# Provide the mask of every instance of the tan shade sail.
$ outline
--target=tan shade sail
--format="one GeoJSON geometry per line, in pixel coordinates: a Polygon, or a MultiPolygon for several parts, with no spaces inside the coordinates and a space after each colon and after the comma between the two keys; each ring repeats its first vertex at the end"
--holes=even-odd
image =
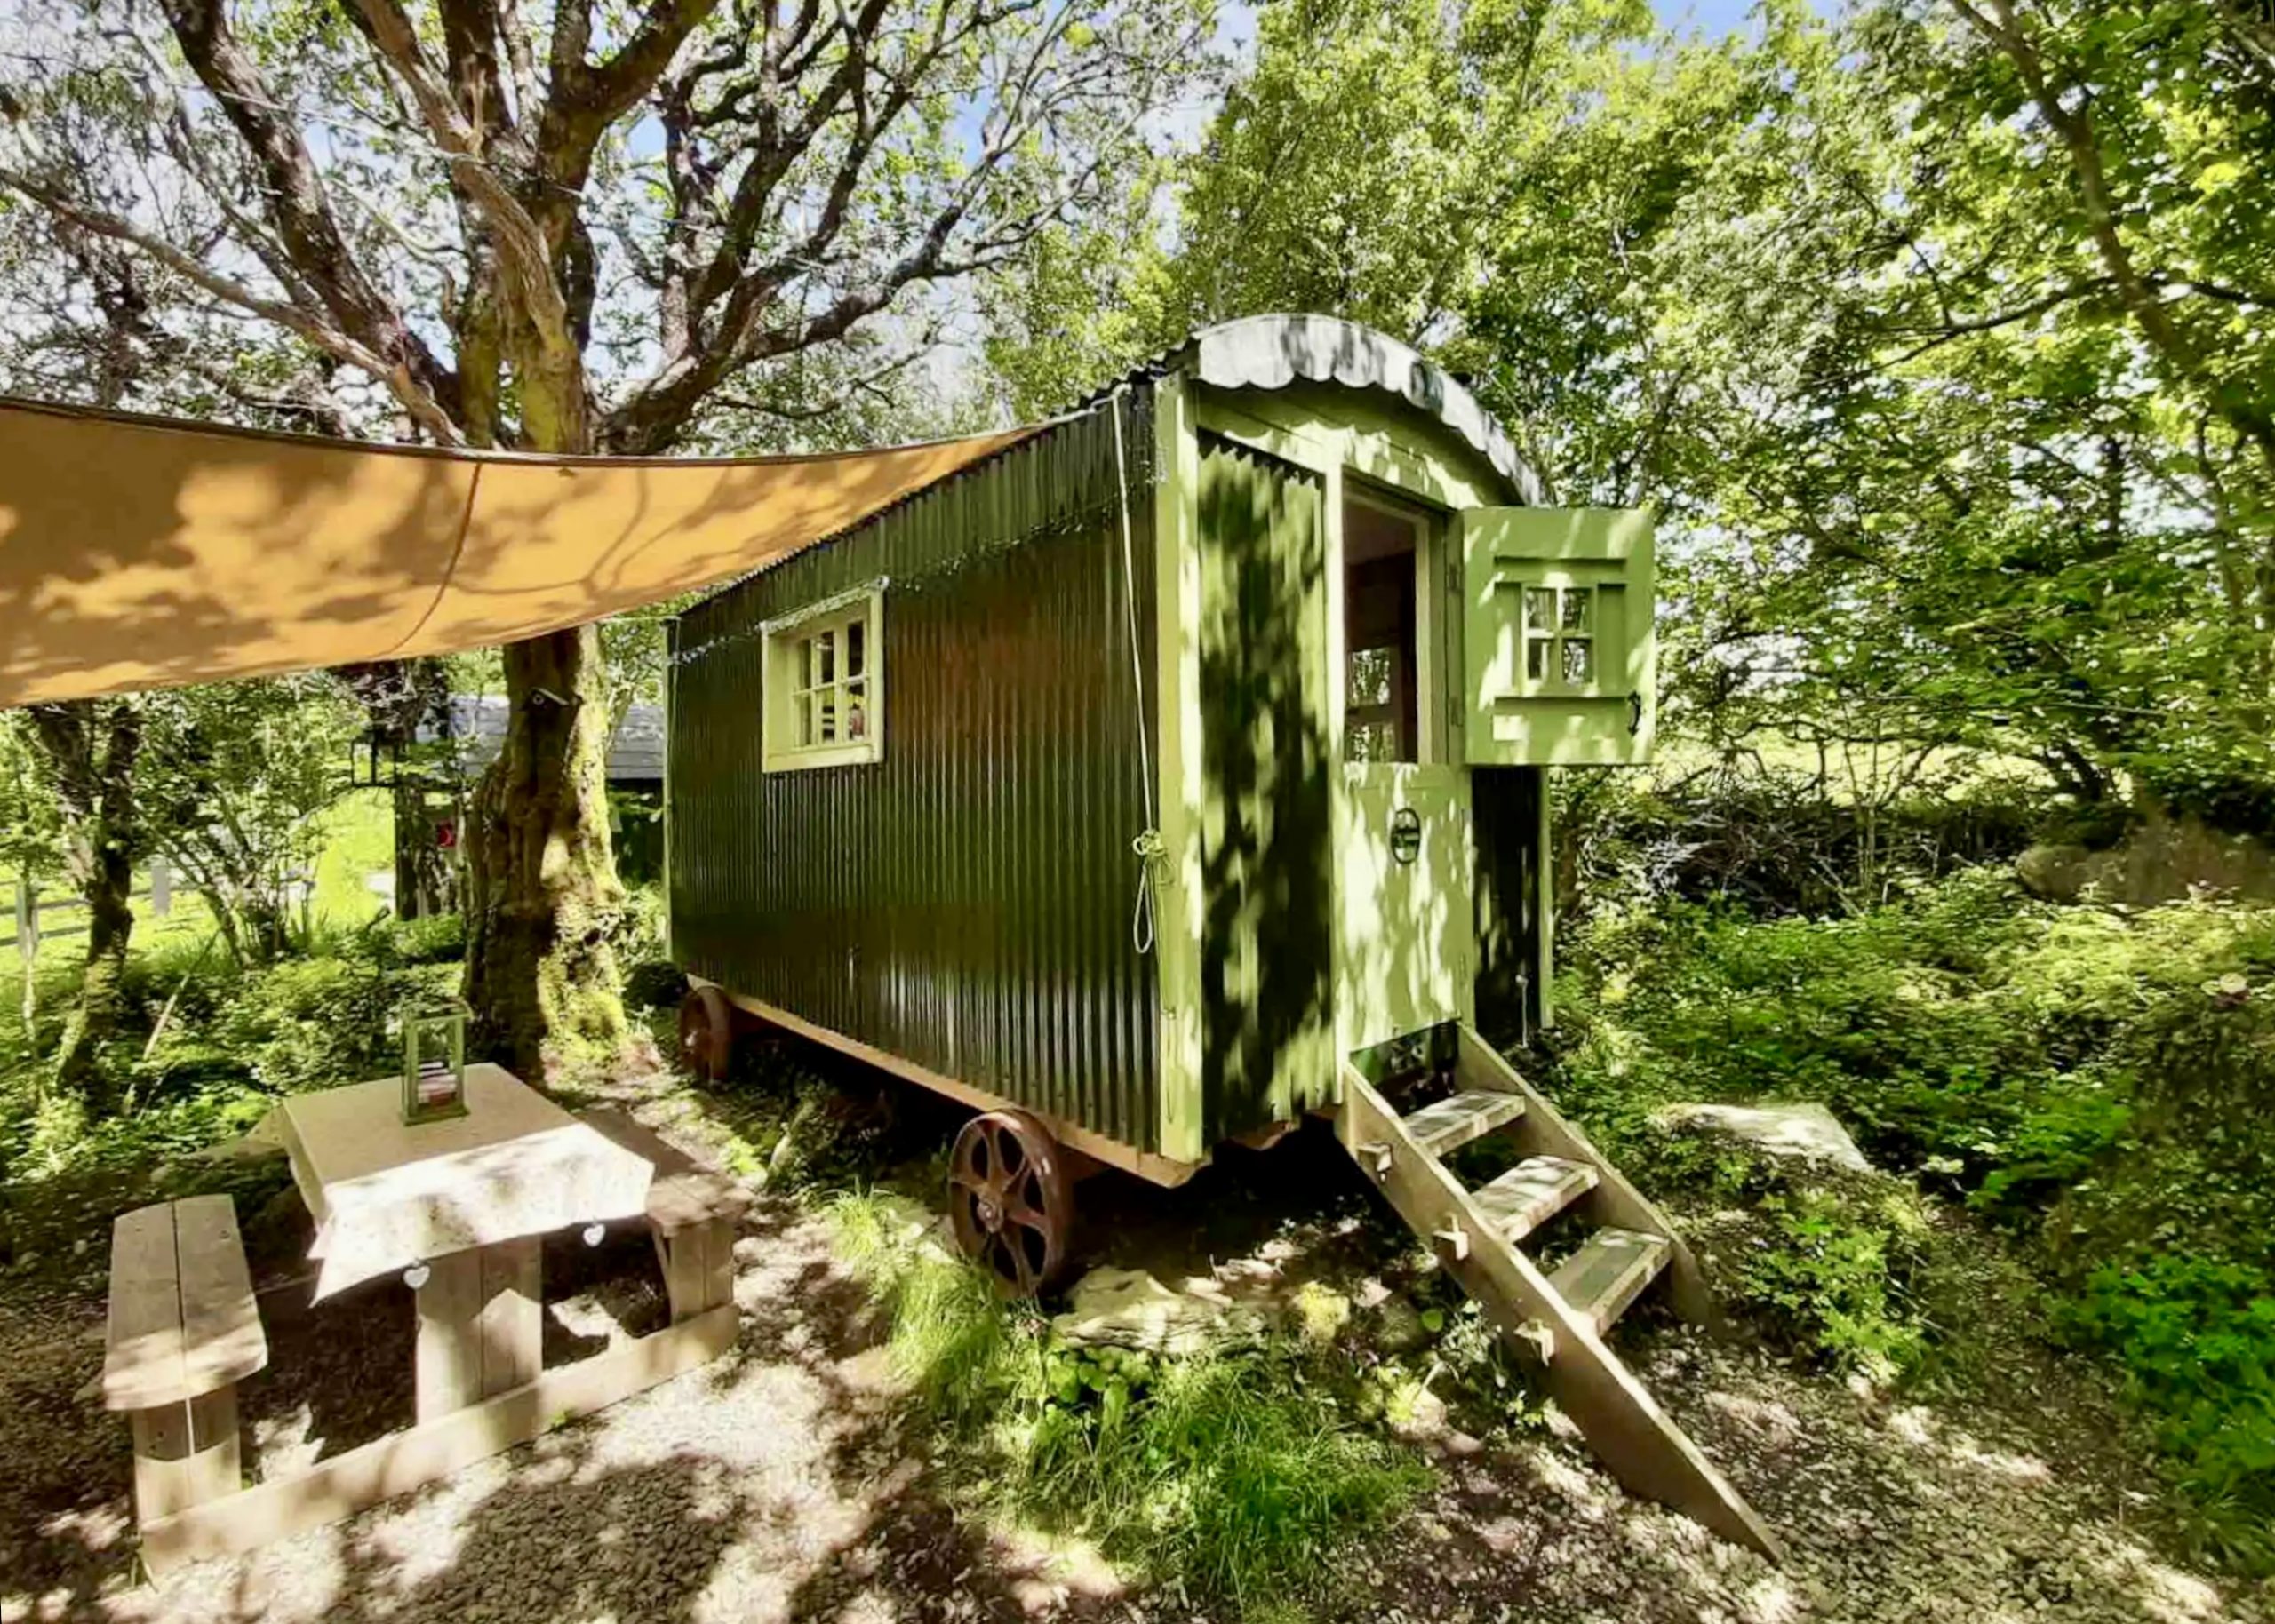
{"type": "Polygon", "coordinates": [[[493,645],[570,626],[718,582],[802,548],[1028,435],[1028,429],[922,445],[831,454],[738,459],[559,458],[443,451],[193,426],[151,419],[0,401],[0,707],[493,645]]]}

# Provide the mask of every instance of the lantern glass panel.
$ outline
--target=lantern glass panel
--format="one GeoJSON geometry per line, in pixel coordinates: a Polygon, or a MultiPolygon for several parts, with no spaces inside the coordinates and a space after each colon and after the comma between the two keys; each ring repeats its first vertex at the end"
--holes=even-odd
{"type": "Polygon", "coordinates": [[[468,1012],[463,1004],[454,1003],[407,1009],[401,1017],[403,1053],[402,1116],[407,1124],[456,1118],[466,1114],[464,1041],[468,1012]]]}

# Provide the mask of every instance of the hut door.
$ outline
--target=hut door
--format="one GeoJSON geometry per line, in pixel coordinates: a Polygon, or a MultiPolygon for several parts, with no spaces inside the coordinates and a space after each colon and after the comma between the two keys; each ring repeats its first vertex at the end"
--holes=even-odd
{"type": "Polygon", "coordinates": [[[1436,517],[1346,482],[1343,511],[1345,731],[1337,827],[1338,1028],[1345,1050],[1363,1048],[1465,1017],[1472,1014],[1471,800],[1467,768],[1449,763],[1446,726],[1445,528],[1436,517]]]}
{"type": "Polygon", "coordinates": [[[1465,512],[1460,525],[1466,687],[1463,724],[1464,758],[1472,766],[1624,765],[1648,761],[1655,723],[1653,534],[1650,514],[1640,510],[1492,508],[1465,512]]]}
{"type": "Polygon", "coordinates": [[[1344,1047],[1353,1052],[1473,1015],[1473,822],[1470,782],[1465,769],[1442,765],[1346,764],[1337,829],[1341,941],[1339,984],[1344,1047]]]}
{"type": "Polygon", "coordinates": [[[1203,434],[1199,474],[1201,623],[1198,629],[1203,784],[1201,825],[1204,894],[1202,967],[1204,1127],[1211,1139],[1281,1121],[1334,1098],[1337,1083],[1330,1023],[1330,749],[1327,676],[1327,562],[1322,480],[1316,474],[1244,446],[1203,434]]]}

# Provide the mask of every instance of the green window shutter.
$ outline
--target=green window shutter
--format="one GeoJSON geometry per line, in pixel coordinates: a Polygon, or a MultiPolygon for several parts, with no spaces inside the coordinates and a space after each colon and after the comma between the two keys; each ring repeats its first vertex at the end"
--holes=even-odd
{"type": "Polygon", "coordinates": [[[1647,510],[1484,508],[1460,514],[1466,709],[1463,729],[1465,760],[1472,765],[1622,765],[1648,761],[1656,727],[1653,521],[1647,510]]]}

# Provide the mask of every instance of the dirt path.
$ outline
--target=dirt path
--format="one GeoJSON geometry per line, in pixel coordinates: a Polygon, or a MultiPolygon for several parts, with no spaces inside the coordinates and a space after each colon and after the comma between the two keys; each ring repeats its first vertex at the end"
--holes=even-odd
{"type": "MultiPolygon", "coordinates": [[[[1095,1561],[1010,1546],[955,1515],[896,1416],[863,1298],[832,1260],[821,1224],[773,1201],[754,1213],[737,1249],[743,1337],[734,1355],[406,1500],[235,1562],[204,1564],[156,1587],[134,1585],[129,1550],[124,1429],[82,1391],[101,1363],[100,1303],[90,1298],[0,1297],[0,1620],[1130,1620],[1168,1624],[1213,1616],[1169,1596],[1124,1593],[1095,1561]]],[[[1797,1620],[2144,1620],[2158,1624],[2263,1624],[2267,1599],[2223,1590],[2157,1556],[2135,1527],[2127,1493],[2060,1450],[2062,1421],[1887,1405],[1768,1360],[1662,1331],[1632,1348],[1655,1389],[1792,1543],[1795,1560],[1781,1572],[1615,1488],[1579,1449],[1555,1438],[1489,1450],[1454,1435],[1438,1444],[1442,1487],[1429,1503],[1321,1580],[1301,1617],[1461,1624],[1517,1620],[1788,1624],[1797,1620]]],[[[268,1451],[307,1446],[287,1403],[247,1393],[268,1451]]],[[[336,1334],[375,1367],[397,1368],[402,1349],[336,1334]]],[[[349,1437],[379,1422],[345,1401],[325,1424],[349,1437]]]]}

